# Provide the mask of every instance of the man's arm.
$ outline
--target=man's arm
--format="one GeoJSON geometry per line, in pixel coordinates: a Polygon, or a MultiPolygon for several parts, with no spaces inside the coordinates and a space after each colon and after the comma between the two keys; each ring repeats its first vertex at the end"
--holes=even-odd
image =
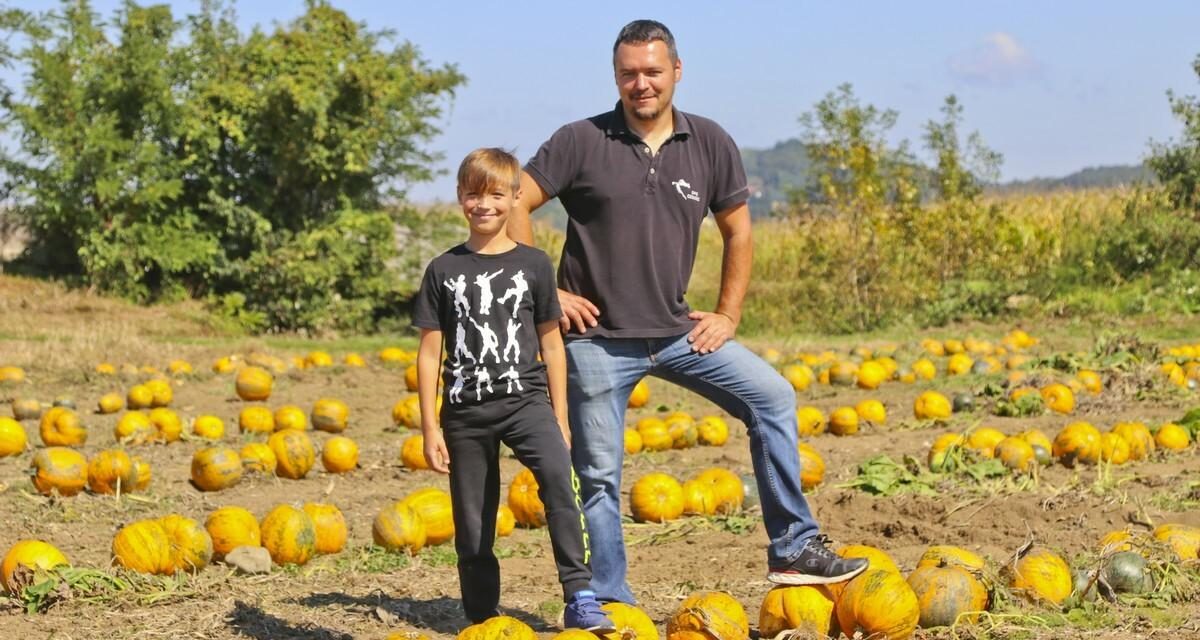
{"type": "Polygon", "coordinates": [[[715,351],[733,337],[740,322],[742,306],[749,282],[752,264],[753,249],[750,210],[746,202],[713,214],[723,239],[723,250],[720,291],[715,312],[693,311],[688,317],[699,321],[689,334],[692,350],[703,354],[715,351]]]}

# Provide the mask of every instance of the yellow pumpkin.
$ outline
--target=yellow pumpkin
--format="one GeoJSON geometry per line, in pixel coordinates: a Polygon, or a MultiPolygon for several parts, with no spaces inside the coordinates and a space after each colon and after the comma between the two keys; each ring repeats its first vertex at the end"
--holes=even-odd
{"type": "Polygon", "coordinates": [[[725,420],[717,416],[706,416],[697,423],[698,439],[699,444],[706,446],[721,446],[725,444],[729,436],[729,427],[725,420]]]}
{"type": "Polygon", "coordinates": [[[233,356],[224,356],[215,360],[211,368],[214,373],[221,374],[227,373],[234,370],[237,366],[233,356]]]}
{"type": "Polygon", "coordinates": [[[414,434],[404,440],[401,447],[401,461],[404,467],[415,470],[427,470],[430,468],[426,460],[424,453],[424,442],[422,434],[414,434]]]}
{"type": "Polygon", "coordinates": [[[827,425],[825,414],[820,409],[810,406],[805,406],[798,409],[796,413],[797,419],[797,430],[799,436],[810,436],[819,435],[826,431],[827,425]]]}
{"type": "Polygon", "coordinates": [[[213,543],[210,534],[194,520],[178,514],[171,514],[158,519],[159,524],[167,535],[169,543],[172,573],[201,571],[211,561],[213,553],[213,543]]]}
{"type": "Polygon", "coordinates": [[[904,578],[898,572],[869,568],[845,584],[837,601],[836,611],[839,628],[850,637],[860,630],[865,637],[893,640],[907,639],[913,634],[920,617],[919,603],[915,594],[904,578]]]}
{"type": "Polygon", "coordinates": [[[303,479],[315,464],[315,450],[311,440],[305,432],[291,429],[274,432],[270,437],[267,444],[275,455],[277,464],[275,471],[277,476],[290,479],[303,479]]]}
{"type": "Polygon", "coordinates": [[[68,447],[81,446],[86,443],[88,435],[86,428],[81,424],[77,415],[73,410],[65,407],[55,406],[44,413],[40,422],[40,435],[44,445],[48,447],[64,446],[68,447]]]}
{"type": "Polygon", "coordinates": [[[1088,392],[1094,395],[1098,395],[1103,390],[1103,382],[1099,374],[1094,371],[1085,369],[1076,372],[1076,378],[1088,392]]]}
{"type": "Polygon", "coordinates": [[[1143,460],[1156,450],[1156,443],[1146,424],[1140,422],[1123,422],[1113,426],[1112,431],[1130,443],[1130,460],[1143,460]]]}
{"type": "Polygon", "coordinates": [[[972,552],[960,547],[945,545],[935,545],[928,548],[918,561],[917,567],[934,566],[952,566],[961,568],[972,573],[979,573],[985,570],[986,564],[983,558],[972,552]]]}
{"type": "Polygon", "coordinates": [[[640,453],[643,449],[643,441],[641,435],[634,429],[624,429],[623,443],[625,453],[630,455],[640,453]]]}
{"type": "Polygon", "coordinates": [[[132,456],[131,459],[134,465],[136,479],[134,487],[134,491],[143,491],[148,487],[152,479],[152,469],[149,463],[139,456],[132,456]]]}
{"type": "Polygon", "coordinates": [[[312,410],[312,423],[315,429],[331,433],[341,433],[346,429],[348,420],[349,408],[345,403],[340,400],[329,398],[322,398],[316,401],[312,410]]]}
{"type": "Polygon", "coordinates": [[[975,363],[973,359],[964,353],[956,353],[950,357],[947,362],[946,371],[948,375],[953,376],[962,375],[970,372],[975,363]]]}
{"type": "Polygon", "coordinates": [[[345,546],[348,536],[348,528],[343,514],[335,505],[309,502],[304,504],[303,510],[313,520],[316,534],[315,552],[319,554],[330,554],[340,552],[345,546]]]}
{"type": "Polygon", "coordinates": [[[193,373],[193,368],[191,364],[184,360],[179,359],[171,361],[168,365],[168,371],[171,375],[180,376],[189,375],[193,373]]]}
{"type": "Polygon", "coordinates": [[[800,465],[800,478],[802,485],[802,490],[809,491],[818,486],[823,482],[826,467],[822,457],[815,449],[806,443],[800,442],[797,447],[800,465]]]}
{"type": "Polygon", "coordinates": [[[734,513],[741,509],[745,495],[745,488],[740,478],[730,470],[717,467],[713,467],[697,474],[696,479],[713,485],[716,502],[716,513],[734,513]]]}
{"type": "Polygon", "coordinates": [[[133,385],[128,391],[126,398],[126,404],[130,410],[138,410],[151,408],[154,398],[153,392],[150,388],[143,384],[133,385]]]}
{"type": "Polygon", "coordinates": [[[0,366],[0,385],[15,385],[25,381],[26,377],[25,371],[21,368],[16,366],[0,366]]]}
{"type": "Polygon", "coordinates": [[[408,396],[401,400],[396,402],[392,409],[392,415],[394,423],[398,426],[402,426],[411,429],[420,429],[419,396],[414,394],[408,396]]]}
{"type": "Polygon", "coordinates": [[[124,399],[117,393],[109,393],[102,396],[98,401],[97,412],[101,414],[112,414],[121,411],[125,405],[124,399]]]}
{"type": "Polygon", "coordinates": [[[80,492],[87,483],[88,463],[83,454],[67,447],[49,447],[37,451],[31,460],[32,482],[40,494],[48,495],[55,491],[62,496],[73,496],[80,492]]]}
{"type": "Polygon", "coordinates": [[[962,568],[951,566],[919,566],[906,580],[918,599],[920,614],[918,625],[923,628],[929,628],[954,625],[960,621],[972,624],[979,618],[978,612],[986,611],[988,606],[988,593],[982,582],[962,568]]]}
{"type": "Polygon", "coordinates": [[[261,534],[258,520],[245,508],[234,506],[226,506],[213,511],[205,520],[205,528],[211,538],[214,559],[222,559],[234,549],[240,546],[261,546],[261,534]]]}
{"type": "Polygon", "coordinates": [[[225,429],[224,422],[218,417],[211,415],[202,415],[193,420],[192,430],[193,434],[200,438],[212,441],[216,441],[221,440],[224,436],[225,429]]]}
{"type": "Polygon", "coordinates": [[[1041,388],[1040,393],[1047,408],[1060,414],[1069,414],[1073,412],[1075,408],[1075,401],[1074,394],[1068,386],[1058,383],[1052,383],[1041,388]]]}
{"type": "Polygon", "coordinates": [[[151,410],[148,417],[156,432],[155,440],[168,443],[177,441],[180,439],[182,431],[182,422],[178,415],[172,410],[167,408],[159,407],[151,410]]]}
{"type": "Polygon", "coordinates": [[[500,504],[497,509],[496,530],[496,537],[505,537],[511,534],[515,527],[516,523],[515,516],[511,508],[506,504],[500,504]]]}
{"type": "Polygon", "coordinates": [[[323,351],[317,350],[308,353],[305,357],[305,362],[308,367],[328,367],[333,366],[333,357],[328,353],[323,351]]]}
{"type": "Polygon", "coordinates": [[[196,451],[193,455],[191,469],[191,476],[193,484],[202,491],[218,491],[234,486],[242,478],[243,468],[241,458],[236,450],[226,447],[208,447],[196,451]]]}
{"type": "Polygon", "coordinates": [[[409,358],[407,354],[403,349],[396,347],[388,347],[381,350],[378,354],[379,359],[383,362],[389,364],[405,363],[409,358]]]}
{"type": "Polygon", "coordinates": [[[274,416],[274,422],[276,431],[290,430],[306,430],[308,426],[307,416],[300,407],[293,405],[286,405],[276,410],[274,416]]]}
{"type": "Polygon", "coordinates": [[[911,368],[916,378],[923,380],[933,380],[936,376],[937,369],[933,362],[926,358],[921,358],[913,363],[911,368]]]}
{"type": "Polygon", "coordinates": [[[635,385],[630,394],[627,404],[627,408],[641,408],[648,402],[650,395],[650,389],[645,379],[641,379],[635,385]]]}
{"type": "Polygon", "coordinates": [[[517,524],[527,528],[537,528],[546,525],[545,507],[538,494],[538,484],[531,470],[523,468],[514,478],[509,487],[507,502],[514,514],[517,524]]]}
{"type": "Polygon", "coordinates": [[[1172,423],[1166,423],[1161,426],[1155,435],[1155,441],[1156,445],[1166,450],[1179,451],[1187,449],[1191,445],[1191,440],[1189,432],[1178,424],[1172,423]]]}
{"type": "Polygon", "coordinates": [[[130,457],[124,450],[103,450],[95,454],[88,463],[88,484],[92,492],[100,494],[114,494],[118,492],[129,492],[133,490],[137,482],[136,470],[130,457]]]}
{"type": "Polygon", "coordinates": [[[1128,530],[1116,530],[1108,533],[1103,536],[1100,541],[1100,549],[1101,555],[1130,551],[1134,550],[1132,546],[1128,541],[1133,537],[1128,530]]]}
{"type": "Polygon", "coordinates": [[[454,523],[452,511],[452,502],[449,494],[438,488],[429,487],[415,491],[407,496],[404,500],[419,515],[425,526],[426,544],[435,545],[451,540],[454,535],[454,523]]]}
{"type": "Polygon", "coordinates": [[[868,399],[861,401],[855,405],[854,409],[860,420],[875,425],[881,425],[885,423],[887,415],[886,408],[880,400],[868,399]]]}
{"type": "Polygon", "coordinates": [[[857,386],[862,389],[871,390],[877,389],[881,384],[889,378],[889,373],[886,367],[882,364],[874,360],[870,360],[863,363],[859,368],[856,377],[857,386]]]}
{"type": "Polygon", "coordinates": [[[154,441],[158,436],[158,432],[153,422],[149,419],[148,415],[140,411],[128,411],[119,418],[114,428],[114,437],[118,442],[130,444],[141,444],[154,441]]]}
{"type": "Polygon", "coordinates": [[[239,398],[245,401],[256,402],[266,401],[270,396],[273,384],[273,376],[265,369],[255,366],[248,366],[242,368],[238,373],[235,384],[235,390],[239,398]]]}
{"type": "Polygon", "coordinates": [[[239,455],[242,461],[243,468],[246,473],[258,473],[274,475],[277,467],[277,461],[273,451],[266,443],[248,443],[241,448],[239,455]]]}
{"type": "Polygon", "coordinates": [[[1060,607],[1062,603],[1071,593],[1073,588],[1073,578],[1069,567],[1063,559],[1053,552],[1043,548],[1033,548],[1017,560],[1015,565],[1004,568],[1008,576],[1008,586],[1015,592],[1036,604],[1047,602],[1060,607]]]}
{"type": "Polygon", "coordinates": [[[17,571],[20,566],[35,571],[48,571],[58,566],[69,565],[69,562],[64,554],[54,546],[41,540],[25,539],[16,542],[7,551],[0,566],[0,576],[5,592],[13,596],[19,596],[22,589],[27,585],[19,579],[17,571]]]}
{"type": "Polygon", "coordinates": [[[246,407],[240,411],[238,421],[240,433],[271,433],[275,430],[274,415],[270,409],[264,406],[258,405],[246,407]]]}
{"type": "Polygon", "coordinates": [[[334,473],[344,473],[354,470],[358,465],[359,451],[358,446],[352,439],[342,436],[336,436],[327,440],[322,449],[322,463],[327,472],[334,473]]]}
{"type": "Polygon", "coordinates": [[[678,518],[683,513],[683,492],[680,483],[668,474],[655,472],[642,477],[632,487],[630,497],[631,508],[634,519],[639,522],[664,522],[678,518]]]}
{"type": "Polygon", "coordinates": [[[815,377],[813,370],[809,366],[802,364],[793,364],[785,366],[781,372],[783,376],[793,387],[797,391],[803,391],[809,388],[815,377]]]}
{"type": "Polygon", "coordinates": [[[834,615],[835,604],[829,590],[820,586],[782,586],[771,589],[765,597],[760,609],[758,629],[760,638],[773,638],[788,630],[795,630],[803,637],[825,638],[829,634],[834,615]]]}
{"type": "Polygon", "coordinates": [[[852,435],[858,432],[858,415],[853,407],[844,406],[836,409],[830,414],[828,426],[829,432],[839,436],[852,435]]]}
{"type": "Polygon", "coordinates": [[[966,439],[960,434],[948,433],[938,437],[931,447],[927,459],[927,464],[931,471],[940,472],[951,470],[954,452],[966,446],[966,439]]]}
{"type": "Polygon", "coordinates": [[[1064,427],[1054,438],[1052,454],[1067,466],[1074,466],[1075,463],[1094,464],[1099,460],[1101,449],[1101,437],[1099,431],[1093,426],[1085,422],[1074,422],[1064,427]]]}
{"type": "Polygon", "coordinates": [[[993,456],[1001,461],[1006,468],[1018,472],[1027,472],[1032,470],[1037,464],[1032,446],[1025,439],[1015,436],[1005,438],[996,445],[993,456]]]}
{"type": "Polygon", "coordinates": [[[263,520],[260,526],[262,545],[269,553],[273,562],[279,565],[290,564],[302,565],[308,562],[316,552],[316,530],[312,518],[302,510],[288,505],[280,505],[271,510],[263,520]]]}
{"type": "Polygon", "coordinates": [[[170,539],[158,520],[140,520],[125,526],[117,532],[112,543],[112,554],[116,563],[133,571],[150,574],[169,574],[174,572],[171,553],[171,543],[170,539]]]}
{"type": "Polygon", "coordinates": [[[672,448],[673,440],[664,421],[660,419],[651,417],[640,420],[634,425],[641,438],[645,449],[651,451],[664,451],[672,448]]]}
{"type": "Polygon", "coordinates": [[[749,637],[749,626],[747,616],[741,604],[729,594],[717,591],[694,593],[683,601],[668,620],[667,625],[668,638],[676,637],[679,633],[693,632],[697,634],[698,640],[742,640],[749,637]]]}
{"type": "Polygon", "coordinates": [[[857,381],[859,367],[856,363],[846,360],[840,360],[833,363],[827,371],[830,384],[844,386],[855,384],[857,381]]]}
{"type": "Polygon", "coordinates": [[[1200,552],[1200,528],[1181,524],[1164,524],[1157,527],[1153,532],[1154,539],[1169,544],[1181,561],[1196,561],[1200,552]]]}
{"type": "Polygon", "coordinates": [[[16,455],[24,452],[27,446],[27,436],[25,431],[21,424],[15,420],[7,417],[0,417],[0,458],[16,455]]]}
{"type": "Polygon", "coordinates": [[[605,640],[659,640],[660,636],[654,623],[646,614],[635,606],[619,602],[612,602],[602,605],[601,609],[607,613],[615,628],[613,632],[596,635],[605,640]]]}
{"type": "Polygon", "coordinates": [[[976,453],[979,457],[990,459],[994,457],[997,445],[1007,437],[1004,433],[994,428],[986,427],[980,427],[970,431],[967,435],[965,446],[976,453]]]}
{"type": "Polygon", "coordinates": [[[405,370],[405,379],[406,389],[410,392],[416,392],[418,389],[418,373],[416,364],[410,364],[405,370]]]}
{"type": "Polygon", "coordinates": [[[708,516],[716,513],[716,501],[713,486],[708,483],[694,479],[684,482],[682,486],[683,496],[683,513],[687,515],[695,515],[708,516]]]}
{"type": "Polygon", "coordinates": [[[695,445],[698,441],[698,431],[695,421],[689,416],[684,415],[664,420],[667,430],[672,442],[671,447],[674,449],[680,449],[689,448],[695,445]]]}
{"type": "Polygon", "coordinates": [[[425,545],[426,539],[425,525],[420,515],[405,501],[397,501],[383,508],[373,521],[372,533],[374,544],[392,550],[404,549],[415,554],[425,545]]]}
{"type": "Polygon", "coordinates": [[[537,640],[537,634],[527,624],[509,616],[501,615],[490,618],[483,622],[467,628],[457,637],[463,640],[537,640]]]}
{"type": "Polygon", "coordinates": [[[844,546],[837,551],[838,555],[844,558],[860,558],[867,559],[869,563],[868,570],[884,570],[899,574],[900,570],[893,559],[884,551],[876,547],[856,544],[844,546]]]}
{"type": "Polygon", "coordinates": [[[1110,431],[1101,434],[1100,455],[1099,453],[1100,460],[1116,465],[1122,465],[1129,461],[1132,451],[1129,441],[1116,433],[1110,431]]]}
{"type": "Polygon", "coordinates": [[[151,393],[150,408],[167,407],[173,401],[173,389],[169,381],[159,378],[146,381],[144,385],[151,393]]]}
{"type": "Polygon", "coordinates": [[[942,394],[935,391],[926,391],[919,395],[914,404],[914,417],[919,420],[946,420],[951,416],[952,408],[950,401],[942,394]]]}

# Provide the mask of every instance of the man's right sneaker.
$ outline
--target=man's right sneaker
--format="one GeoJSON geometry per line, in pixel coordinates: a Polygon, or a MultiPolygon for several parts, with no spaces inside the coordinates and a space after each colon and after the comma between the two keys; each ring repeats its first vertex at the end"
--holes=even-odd
{"type": "Polygon", "coordinates": [[[595,598],[595,593],[589,590],[575,593],[565,607],[563,618],[563,626],[567,629],[580,629],[598,634],[604,634],[616,631],[615,627],[608,615],[601,607],[600,602],[595,598]]]}
{"type": "Polygon", "coordinates": [[[830,584],[846,581],[858,575],[868,568],[868,560],[860,558],[842,558],[828,549],[830,542],[826,535],[820,534],[809,540],[795,561],[789,565],[770,568],[767,578],[772,583],[786,585],[801,585],[830,584]]]}

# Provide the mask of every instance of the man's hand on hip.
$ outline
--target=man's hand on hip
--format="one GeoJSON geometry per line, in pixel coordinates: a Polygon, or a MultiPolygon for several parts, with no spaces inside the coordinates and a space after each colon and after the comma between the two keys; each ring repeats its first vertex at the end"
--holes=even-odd
{"type": "Polygon", "coordinates": [[[571,332],[572,326],[581,334],[598,324],[597,318],[600,314],[599,310],[592,302],[581,296],[559,289],[558,298],[563,315],[560,321],[560,327],[563,333],[571,332]]]}
{"type": "Polygon", "coordinates": [[[720,348],[726,341],[733,338],[736,330],[736,325],[730,317],[722,313],[714,312],[692,311],[688,318],[699,321],[688,336],[692,351],[702,354],[714,352],[720,348]]]}

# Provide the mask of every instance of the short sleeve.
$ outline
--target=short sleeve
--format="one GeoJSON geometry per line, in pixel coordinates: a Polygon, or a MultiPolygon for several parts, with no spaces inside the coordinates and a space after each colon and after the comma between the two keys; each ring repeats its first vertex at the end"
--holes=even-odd
{"type": "Polygon", "coordinates": [[[747,201],[749,197],[749,188],[740,152],[735,142],[724,130],[718,128],[715,134],[712,168],[712,187],[709,192],[714,195],[709,204],[710,210],[715,213],[723,211],[747,201]]]}
{"type": "Polygon", "coordinates": [[[553,320],[559,320],[563,315],[558,301],[556,280],[554,270],[548,256],[539,251],[537,255],[536,278],[534,296],[535,307],[534,312],[535,324],[540,324],[553,320]]]}
{"type": "Polygon", "coordinates": [[[547,194],[548,198],[553,198],[570,188],[578,172],[580,161],[576,149],[575,132],[569,124],[557,130],[538,150],[525,166],[525,170],[547,194]]]}
{"type": "Polygon", "coordinates": [[[438,279],[434,262],[431,262],[426,268],[420,287],[414,300],[412,316],[412,324],[420,328],[439,330],[441,329],[442,286],[438,279]]]}

